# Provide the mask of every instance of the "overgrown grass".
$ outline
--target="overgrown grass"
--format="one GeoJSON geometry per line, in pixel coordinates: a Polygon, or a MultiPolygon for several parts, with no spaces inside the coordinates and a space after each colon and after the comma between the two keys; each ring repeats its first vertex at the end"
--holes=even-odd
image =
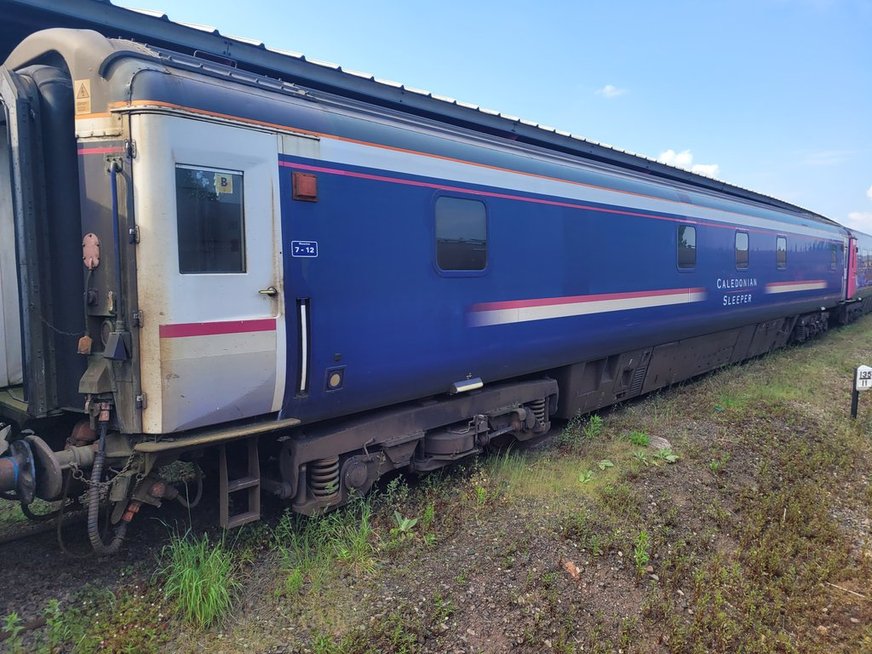
{"type": "Polygon", "coordinates": [[[167,629],[169,619],[165,599],[157,585],[135,583],[124,588],[123,592],[115,592],[105,587],[86,585],[62,604],[57,599],[49,600],[43,612],[46,623],[42,629],[33,634],[22,651],[33,652],[40,654],[111,652],[150,654],[164,651],[163,647],[170,635],[167,629]]]}
{"type": "Polygon", "coordinates": [[[321,632],[316,632],[311,643],[311,651],[315,654],[374,654],[384,652],[394,654],[415,654],[423,650],[422,643],[437,633],[447,629],[447,621],[455,614],[455,608],[452,602],[437,594],[425,603],[426,609],[416,611],[410,607],[402,604],[389,612],[378,620],[372,621],[367,629],[354,631],[342,636],[337,637],[321,632]]]}
{"type": "Polygon", "coordinates": [[[602,417],[596,414],[592,414],[587,416],[580,414],[569,420],[557,438],[557,443],[562,446],[572,449],[577,449],[599,437],[602,433],[604,428],[604,421],[602,417]]]}
{"type": "Polygon", "coordinates": [[[711,538],[686,533],[659,566],[669,588],[688,590],[689,606],[686,612],[660,592],[648,600],[649,625],[665,630],[671,651],[842,652],[872,651],[872,611],[866,602],[835,588],[872,588],[872,562],[851,554],[849,535],[834,516],[834,510],[845,503],[859,505],[860,511],[872,512],[872,498],[859,481],[868,474],[872,456],[870,412],[852,422],[847,416],[851,369],[872,353],[872,332],[854,327],[836,333],[810,347],[794,348],[708,379],[688,395],[703,414],[705,405],[712,407],[711,419],[724,430],[717,447],[699,458],[718,478],[719,498],[708,513],[714,521],[712,538],[722,529],[734,546],[711,549],[711,538]]]}
{"type": "Polygon", "coordinates": [[[179,614],[188,622],[199,627],[208,627],[221,621],[228,613],[232,605],[233,594],[240,584],[235,578],[237,570],[233,552],[225,545],[224,538],[212,543],[207,535],[195,536],[189,532],[182,535],[174,534],[162,551],[159,573],[164,579],[164,593],[174,604],[179,614]]]}
{"type": "Polygon", "coordinates": [[[340,563],[359,573],[371,572],[375,565],[375,551],[372,521],[372,504],[370,500],[358,499],[343,508],[323,516],[310,518],[288,512],[283,515],[274,531],[273,540],[287,575],[282,593],[292,595],[301,592],[305,584],[309,584],[317,592],[340,563]]]}

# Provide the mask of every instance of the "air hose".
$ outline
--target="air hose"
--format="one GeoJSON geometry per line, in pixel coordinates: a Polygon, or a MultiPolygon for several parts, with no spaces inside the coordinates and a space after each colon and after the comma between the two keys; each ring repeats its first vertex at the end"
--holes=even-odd
{"type": "Polygon", "coordinates": [[[185,481],[185,490],[184,494],[180,492],[175,499],[184,507],[188,509],[196,508],[202,498],[203,492],[203,475],[202,471],[198,465],[195,465],[195,471],[197,487],[195,496],[193,499],[189,499],[188,494],[188,485],[185,481]]]}
{"type": "Polygon", "coordinates": [[[87,527],[87,532],[94,551],[101,555],[108,555],[116,553],[123,542],[128,523],[123,520],[117,528],[109,545],[104,542],[99,530],[100,486],[105,460],[105,444],[108,426],[108,421],[99,421],[99,434],[98,449],[94,459],[87,495],[88,506],[87,527]]]}

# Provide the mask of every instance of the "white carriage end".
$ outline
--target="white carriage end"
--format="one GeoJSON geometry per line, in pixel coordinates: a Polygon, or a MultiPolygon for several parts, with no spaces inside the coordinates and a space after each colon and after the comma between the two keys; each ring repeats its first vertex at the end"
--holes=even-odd
{"type": "MultiPolygon", "coordinates": [[[[281,226],[279,221],[278,136],[200,120],[148,113],[131,116],[133,140],[151,143],[134,158],[134,175],[144,187],[167,189],[167,193],[134,195],[140,235],[137,274],[140,311],[156,320],[146,320],[140,334],[143,357],[141,365],[142,389],[149,399],[143,411],[143,433],[167,433],[272,413],[280,409],[285,389],[287,331],[284,315],[281,226]],[[194,180],[208,180],[222,174],[235,206],[232,227],[240,246],[221,272],[199,267],[198,259],[182,268],[178,223],[192,212],[179,206],[179,171],[189,171],[194,180]]],[[[301,147],[316,147],[318,142],[307,138],[301,147]]]]}

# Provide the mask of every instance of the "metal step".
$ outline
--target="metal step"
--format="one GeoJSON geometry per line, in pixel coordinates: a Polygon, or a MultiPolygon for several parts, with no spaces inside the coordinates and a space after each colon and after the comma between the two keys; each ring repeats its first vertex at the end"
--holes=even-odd
{"type": "Polygon", "coordinates": [[[253,477],[243,477],[228,482],[228,493],[231,493],[250,488],[260,485],[260,479],[253,477]]]}
{"type": "Polygon", "coordinates": [[[235,479],[229,479],[229,470],[227,453],[226,449],[228,445],[224,444],[219,446],[219,518],[221,526],[226,529],[231,529],[260,519],[261,513],[261,481],[259,460],[258,441],[257,437],[252,437],[245,442],[245,450],[247,458],[246,465],[246,475],[235,479]],[[230,515],[230,494],[244,491],[246,495],[245,502],[245,509],[236,514],[230,515]]]}
{"type": "Polygon", "coordinates": [[[229,517],[226,527],[226,529],[232,529],[248,523],[258,521],[261,517],[259,512],[252,512],[239,513],[229,517]]]}

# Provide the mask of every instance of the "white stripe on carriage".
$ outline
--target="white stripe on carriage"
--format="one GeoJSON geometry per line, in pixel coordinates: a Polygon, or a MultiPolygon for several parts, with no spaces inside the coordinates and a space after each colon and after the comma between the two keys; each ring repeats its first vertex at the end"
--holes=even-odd
{"type": "Polygon", "coordinates": [[[470,324],[477,327],[562,318],[629,310],[699,302],[705,300],[707,294],[702,291],[692,291],[673,294],[601,300],[594,300],[564,304],[555,304],[540,306],[498,309],[471,312],[470,324]]]}
{"type": "Polygon", "coordinates": [[[771,283],[766,285],[765,290],[765,294],[773,294],[794,292],[816,290],[821,290],[827,288],[827,281],[820,280],[803,283],[797,283],[793,282],[785,283],[771,283]]]}

